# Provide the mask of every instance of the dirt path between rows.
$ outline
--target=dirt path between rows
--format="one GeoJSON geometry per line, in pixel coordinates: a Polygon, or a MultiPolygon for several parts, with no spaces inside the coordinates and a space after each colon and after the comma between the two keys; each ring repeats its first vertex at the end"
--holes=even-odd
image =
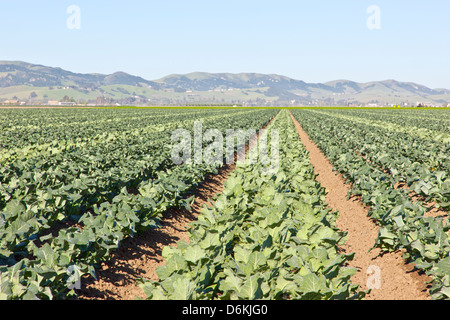
{"type": "Polygon", "coordinates": [[[355,267],[359,271],[350,279],[354,283],[360,285],[362,290],[372,289],[366,297],[367,300],[430,300],[426,283],[432,279],[415,270],[413,264],[406,264],[401,252],[387,253],[382,254],[378,247],[369,252],[373,246],[378,234],[378,227],[367,215],[369,210],[357,199],[347,199],[349,187],[342,176],[333,171],[333,166],[321,151],[302,129],[291,113],[291,117],[294,122],[302,142],[310,154],[310,159],[317,175],[317,179],[327,191],[326,201],[330,208],[340,213],[337,223],[339,229],[348,233],[348,240],[342,248],[346,253],[355,253],[354,259],[349,263],[349,267],[355,267]]]}

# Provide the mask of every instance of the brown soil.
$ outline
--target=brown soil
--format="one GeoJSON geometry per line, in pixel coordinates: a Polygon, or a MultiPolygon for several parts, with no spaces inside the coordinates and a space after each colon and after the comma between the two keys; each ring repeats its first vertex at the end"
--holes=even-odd
{"type": "Polygon", "coordinates": [[[368,209],[357,198],[347,200],[347,195],[350,188],[342,176],[333,171],[333,166],[316,145],[311,140],[291,114],[302,142],[310,154],[310,160],[315,169],[317,179],[327,191],[326,200],[330,208],[340,213],[336,224],[339,229],[348,233],[348,239],[342,249],[347,253],[355,253],[354,259],[349,263],[349,267],[355,267],[358,271],[352,278],[352,282],[359,285],[362,290],[367,290],[369,285],[372,289],[366,297],[367,300],[429,300],[430,298],[427,292],[427,284],[431,279],[415,270],[413,265],[405,263],[401,252],[383,253],[377,248],[369,251],[373,246],[378,234],[378,227],[368,216],[368,209]],[[376,286],[376,274],[379,274],[380,286],[376,286]]]}

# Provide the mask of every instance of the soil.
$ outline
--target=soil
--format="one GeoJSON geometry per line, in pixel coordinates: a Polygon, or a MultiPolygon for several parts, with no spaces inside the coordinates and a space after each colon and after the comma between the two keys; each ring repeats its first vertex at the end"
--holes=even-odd
{"type": "Polygon", "coordinates": [[[370,300],[430,300],[427,283],[431,280],[428,276],[417,271],[412,264],[406,264],[401,251],[386,253],[377,248],[372,249],[378,234],[378,226],[368,216],[368,209],[356,198],[346,200],[350,187],[342,176],[333,170],[333,166],[317,146],[309,138],[298,122],[291,116],[303,143],[310,154],[310,159],[317,175],[317,179],[327,191],[326,201],[331,209],[340,213],[337,222],[337,227],[341,230],[347,232],[348,239],[342,247],[345,253],[355,253],[354,259],[348,264],[359,271],[352,277],[351,281],[359,285],[362,290],[372,289],[365,299],[370,300]]]}

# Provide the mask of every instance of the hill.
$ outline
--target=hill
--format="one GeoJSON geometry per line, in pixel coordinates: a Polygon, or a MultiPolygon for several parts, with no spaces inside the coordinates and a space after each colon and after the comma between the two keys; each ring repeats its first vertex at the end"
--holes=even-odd
{"type": "Polygon", "coordinates": [[[152,81],[123,72],[117,72],[109,75],[76,73],[57,68],[17,61],[0,61],[0,100],[14,99],[38,102],[66,99],[82,102],[133,104],[153,104],[238,103],[253,105],[276,104],[337,104],[360,103],[378,103],[383,104],[407,102],[416,103],[445,104],[450,102],[450,89],[432,89],[419,84],[389,80],[375,82],[361,83],[348,80],[337,80],[324,83],[310,83],[275,74],[245,73],[214,73],[198,72],[186,74],[174,74],[152,81]]]}

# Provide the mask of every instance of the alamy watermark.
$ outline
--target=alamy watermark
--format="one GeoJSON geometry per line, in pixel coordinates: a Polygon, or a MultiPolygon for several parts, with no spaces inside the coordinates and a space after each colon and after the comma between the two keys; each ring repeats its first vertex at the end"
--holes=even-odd
{"type": "Polygon", "coordinates": [[[73,290],[75,289],[80,290],[81,288],[81,277],[82,273],[78,266],[74,265],[71,265],[67,270],[67,275],[69,275],[69,278],[67,279],[66,284],[69,290],[73,290]]]}
{"type": "Polygon", "coordinates": [[[366,286],[370,289],[377,289],[377,290],[381,289],[381,271],[380,267],[374,265],[370,265],[366,271],[366,273],[368,276],[366,283],[366,286]]]}
{"type": "Polygon", "coordinates": [[[371,30],[381,30],[381,9],[378,5],[372,5],[368,7],[366,11],[369,16],[366,23],[368,29],[371,30]]]}
{"type": "Polygon", "coordinates": [[[69,30],[77,30],[81,29],[81,10],[79,6],[75,5],[72,5],[67,8],[66,13],[70,15],[69,16],[66,21],[66,25],[69,30]]]}
{"type": "Polygon", "coordinates": [[[217,129],[211,129],[203,130],[203,123],[197,120],[194,124],[193,138],[190,131],[183,129],[178,129],[173,132],[171,138],[173,142],[179,142],[173,146],[171,157],[173,162],[177,165],[188,164],[202,164],[216,165],[229,164],[252,165],[258,163],[263,165],[262,175],[268,175],[277,174],[279,167],[279,131],[275,129],[270,130],[270,143],[268,131],[264,130],[259,131],[259,136],[256,142],[257,131],[254,129],[242,130],[244,129],[227,129],[224,136],[221,130],[217,129]],[[246,141],[250,141],[248,151],[246,155],[246,141]]]}

